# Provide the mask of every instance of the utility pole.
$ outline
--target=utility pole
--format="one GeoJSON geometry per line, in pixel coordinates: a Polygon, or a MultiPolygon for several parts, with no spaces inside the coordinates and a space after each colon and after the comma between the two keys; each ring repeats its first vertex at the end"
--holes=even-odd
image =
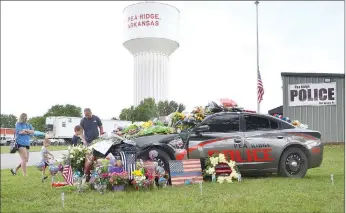
{"type": "Polygon", "coordinates": [[[260,101],[258,99],[258,83],[259,79],[257,78],[259,78],[258,73],[259,75],[259,41],[258,36],[259,38],[258,33],[258,7],[259,1],[257,0],[255,1],[256,9],[256,38],[257,42],[256,40],[257,48],[257,69],[256,74],[257,72],[256,91],[257,107],[257,113],[260,113],[260,101]]]}

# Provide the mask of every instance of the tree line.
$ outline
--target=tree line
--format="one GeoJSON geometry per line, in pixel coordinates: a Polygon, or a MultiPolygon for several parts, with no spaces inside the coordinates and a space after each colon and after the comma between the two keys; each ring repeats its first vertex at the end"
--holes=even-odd
{"type": "Polygon", "coordinates": [[[121,112],[119,116],[120,120],[136,121],[147,121],[153,118],[159,117],[162,116],[166,116],[176,111],[181,112],[185,110],[185,106],[174,101],[160,101],[156,103],[154,98],[146,98],[137,106],[136,107],[132,106],[128,108],[124,108],[121,112]]]}
{"type": "MultiPolygon", "coordinates": [[[[185,110],[185,106],[174,101],[160,101],[156,103],[153,98],[147,98],[140,102],[140,103],[137,107],[131,106],[132,107],[122,109],[119,118],[120,120],[137,121],[147,121],[151,119],[156,117],[169,115],[173,112],[177,111],[181,112],[185,110]]],[[[30,117],[28,121],[33,126],[35,130],[45,132],[45,125],[46,117],[53,116],[81,117],[82,117],[82,108],[71,104],[61,105],[58,104],[53,106],[45,113],[41,116],[30,117]]],[[[1,128],[14,128],[17,121],[17,117],[12,114],[0,114],[0,124],[1,128]]],[[[115,117],[112,117],[113,120],[119,120],[115,117]]]]}

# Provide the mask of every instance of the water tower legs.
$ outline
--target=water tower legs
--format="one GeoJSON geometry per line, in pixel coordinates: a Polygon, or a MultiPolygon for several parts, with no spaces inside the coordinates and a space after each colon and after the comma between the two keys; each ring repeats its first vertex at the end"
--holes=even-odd
{"type": "Polygon", "coordinates": [[[140,101],[150,97],[155,99],[157,101],[168,100],[168,72],[169,56],[163,53],[157,52],[142,52],[134,55],[134,102],[135,106],[139,105],[140,101]]]}

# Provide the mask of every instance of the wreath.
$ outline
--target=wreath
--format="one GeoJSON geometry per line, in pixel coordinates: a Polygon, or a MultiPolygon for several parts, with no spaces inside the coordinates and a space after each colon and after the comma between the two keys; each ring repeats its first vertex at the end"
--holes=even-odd
{"type": "Polygon", "coordinates": [[[224,154],[222,153],[214,153],[213,155],[208,157],[206,160],[206,167],[204,171],[204,175],[207,176],[211,176],[216,180],[213,180],[219,182],[217,183],[222,183],[226,181],[228,183],[232,183],[233,181],[234,180],[241,181],[241,175],[236,165],[236,162],[231,160],[227,161],[224,154]]]}

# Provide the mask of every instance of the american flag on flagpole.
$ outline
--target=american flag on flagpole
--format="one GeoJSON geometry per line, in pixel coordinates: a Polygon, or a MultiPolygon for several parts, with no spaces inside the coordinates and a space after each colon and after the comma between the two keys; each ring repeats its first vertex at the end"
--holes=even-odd
{"type": "Polygon", "coordinates": [[[263,99],[264,92],[263,83],[261,77],[259,69],[257,72],[258,77],[257,75],[257,99],[258,103],[262,103],[261,102],[263,99]]]}
{"type": "Polygon", "coordinates": [[[172,185],[180,185],[184,184],[186,180],[192,180],[195,182],[202,182],[203,180],[201,165],[200,159],[191,159],[189,160],[175,160],[169,161],[170,173],[171,181],[172,185]]]}
{"type": "Polygon", "coordinates": [[[73,185],[73,175],[72,168],[70,164],[70,160],[68,160],[68,164],[66,164],[63,168],[62,175],[66,183],[70,185],[73,185]]]}

